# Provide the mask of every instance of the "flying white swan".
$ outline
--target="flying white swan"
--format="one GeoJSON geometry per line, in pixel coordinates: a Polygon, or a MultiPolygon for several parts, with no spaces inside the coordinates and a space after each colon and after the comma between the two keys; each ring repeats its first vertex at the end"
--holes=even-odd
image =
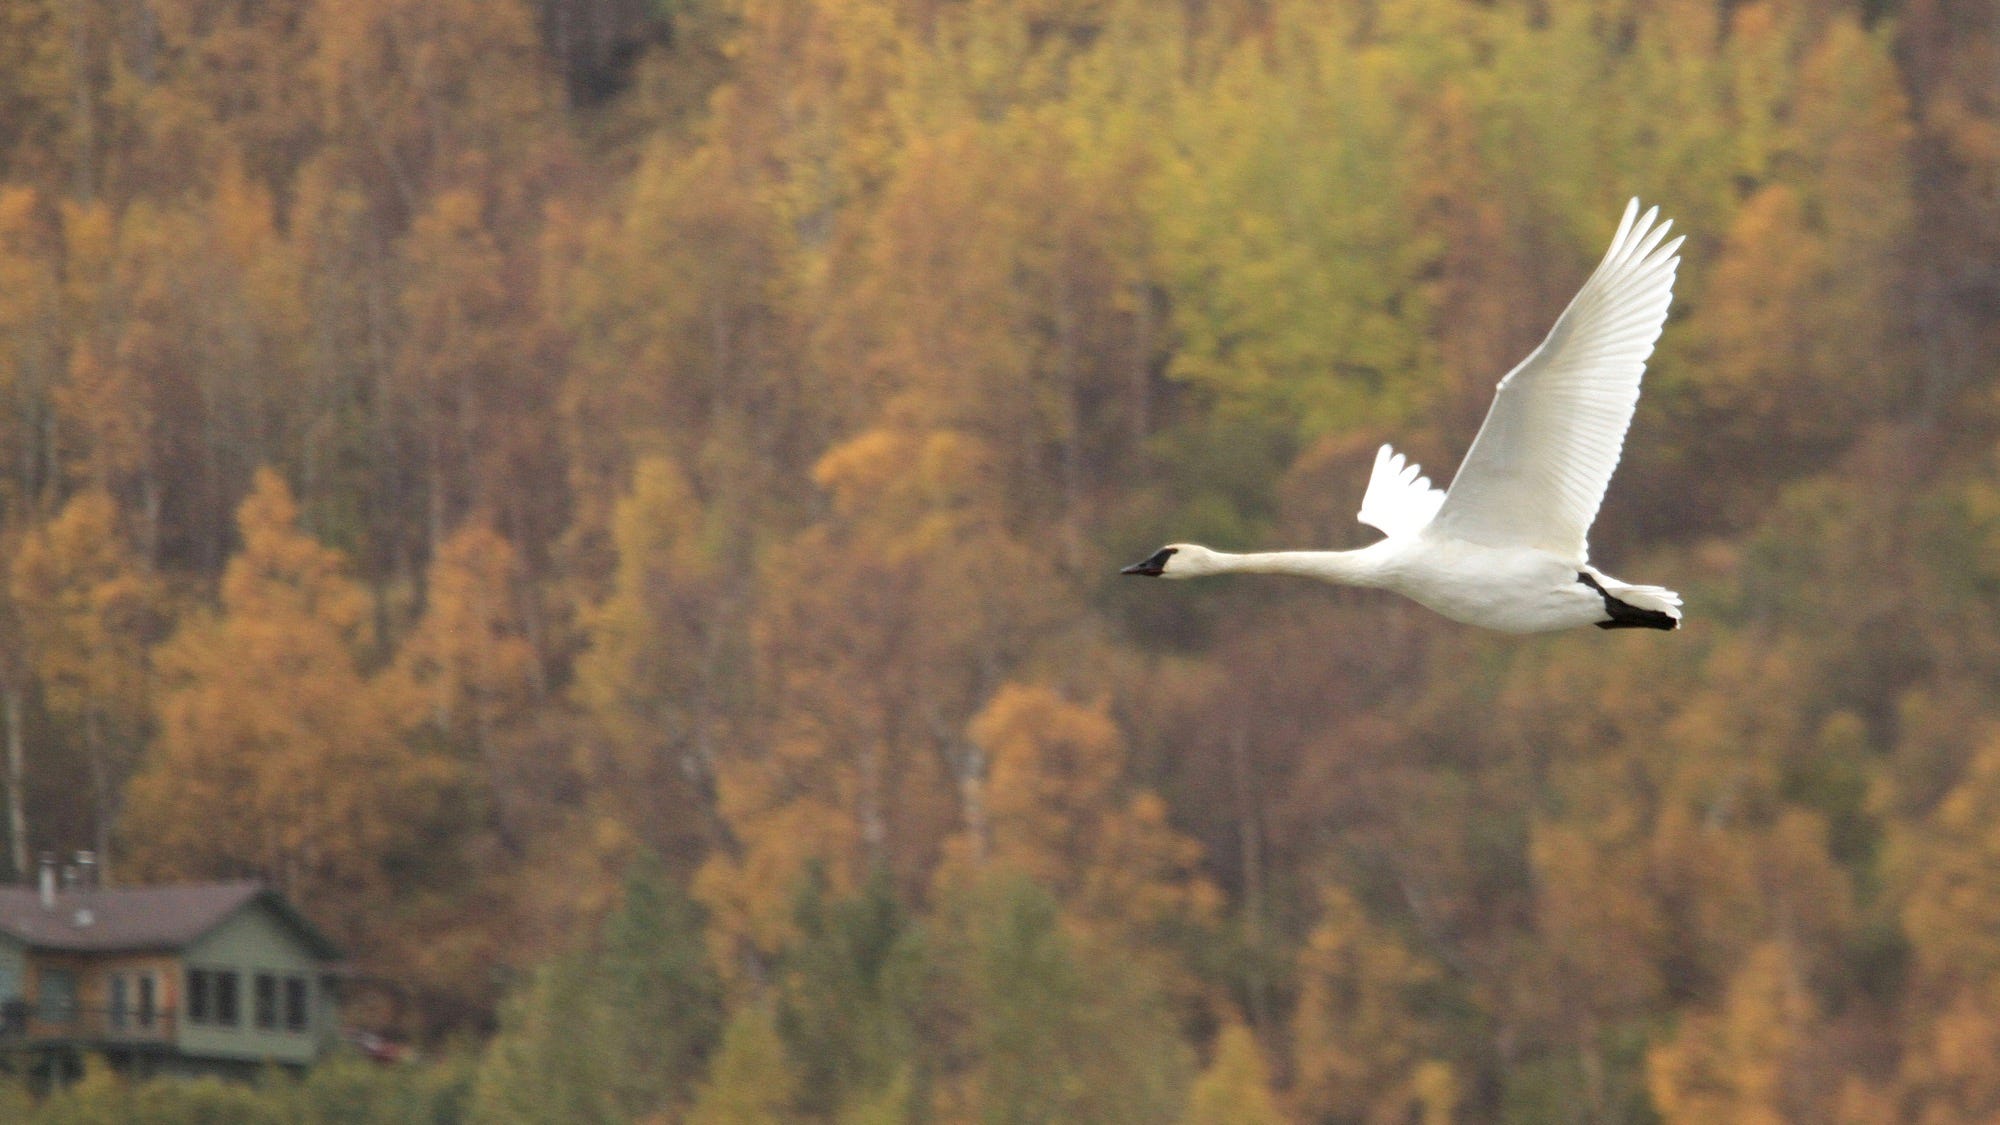
{"type": "Polygon", "coordinates": [[[1644,364],[1659,337],[1671,298],[1682,238],[1664,241],[1670,222],[1657,222],[1657,207],[1639,215],[1637,198],[1630,201],[1606,255],[1539,346],[1499,383],[1494,402],[1448,492],[1441,491],[1387,444],[1380,449],[1357,517],[1387,537],[1359,550],[1230,554],[1191,544],[1170,544],[1121,573],[1174,579],[1235,572],[1292,574],[1340,584],[1392,589],[1453,620],[1508,632],[1529,633],[1593,624],[1603,628],[1678,628],[1681,598],[1669,589],[1619,582],[1588,565],[1586,538],[1612,475],[1637,401],[1644,364]]]}

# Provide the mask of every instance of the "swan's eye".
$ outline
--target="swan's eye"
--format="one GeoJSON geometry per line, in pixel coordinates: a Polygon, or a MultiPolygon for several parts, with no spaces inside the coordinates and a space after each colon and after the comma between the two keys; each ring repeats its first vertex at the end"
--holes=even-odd
{"type": "Polygon", "coordinates": [[[1120,574],[1158,577],[1162,575],[1170,557],[1177,553],[1177,548],[1165,547],[1144,561],[1122,569],[1120,574]]]}

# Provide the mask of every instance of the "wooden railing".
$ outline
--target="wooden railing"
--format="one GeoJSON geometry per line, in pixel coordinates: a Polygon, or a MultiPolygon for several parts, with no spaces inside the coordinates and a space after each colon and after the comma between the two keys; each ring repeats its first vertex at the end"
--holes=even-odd
{"type": "Polygon", "coordinates": [[[177,1013],[168,1007],[144,1012],[135,1007],[123,1009],[76,1007],[55,1010],[16,1003],[0,1006],[0,1041],[81,1040],[109,1043],[131,1043],[172,1040],[176,1029],[177,1013]]]}

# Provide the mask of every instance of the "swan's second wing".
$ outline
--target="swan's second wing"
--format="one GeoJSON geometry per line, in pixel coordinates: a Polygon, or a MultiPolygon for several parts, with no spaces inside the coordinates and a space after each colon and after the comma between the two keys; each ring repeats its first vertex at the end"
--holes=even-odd
{"type": "Polygon", "coordinates": [[[1661,331],[1671,297],[1681,239],[1663,243],[1669,223],[1657,221],[1657,207],[1639,217],[1637,198],[1626,210],[1609,250],[1542,343],[1499,383],[1495,399],[1432,525],[1435,532],[1491,546],[1540,548],[1585,561],[1586,539],[1615,466],[1637,401],[1644,365],[1661,331]]]}
{"type": "Polygon", "coordinates": [[[1393,538],[1415,535],[1431,522],[1446,494],[1434,487],[1418,466],[1385,444],[1379,449],[1357,519],[1393,538]]]}

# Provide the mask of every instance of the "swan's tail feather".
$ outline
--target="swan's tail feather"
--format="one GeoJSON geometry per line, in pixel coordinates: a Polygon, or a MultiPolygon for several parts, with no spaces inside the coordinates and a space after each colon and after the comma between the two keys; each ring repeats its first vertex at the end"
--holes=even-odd
{"type": "Polygon", "coordinates": [[[1674,591],[1659,586],[1644,586],[1607,583],[1607,589],[1615,596],[1621,600],[1642,608],[1654,609],[1678,616],[1682,601],[1681,597],[1674,591]]]}
{"type": "Polygon", "coordinates": [[[1599,623],[1599,628],[1652,628],[1666,630],[1676,629],[1680,626],[1682,598],[1675,592],[1663,587],[1628,584],[1590,570],[1587,584],[1594,586],[1604,599],[1608,620],[1599,623]]]}

